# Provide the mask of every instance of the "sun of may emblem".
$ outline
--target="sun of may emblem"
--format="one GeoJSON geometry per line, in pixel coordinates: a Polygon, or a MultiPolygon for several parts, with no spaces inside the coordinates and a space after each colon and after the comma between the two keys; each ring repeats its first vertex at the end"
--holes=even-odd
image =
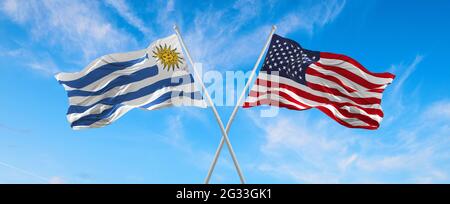
{"type": "Polygon", "coordinates": [[[180,66],[183,62],[182,63],[183,58],[181,57],[179,52],[177,52],[176,47],[172,49],[170,45],[168,47],[165,43],[163,48],[163,46],[162,45],[156,46],[156,50],[153,50],[153,57],[157,59],[157,62],[159,62],[164,66],[163,69],[167,68],[168,72],[172,67],[172,70],[175,70],[175,66],[179,70],[180,66]]]}

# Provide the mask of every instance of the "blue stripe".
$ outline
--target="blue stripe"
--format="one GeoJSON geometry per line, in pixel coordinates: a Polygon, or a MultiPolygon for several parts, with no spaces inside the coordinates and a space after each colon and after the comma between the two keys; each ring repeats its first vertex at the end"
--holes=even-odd
{"type": "MultiPolygon", "coordinates": [[[[98,114],[93,114],[82,117],[71,124],[71,127],[78,126],[88,126],[93,124],[103,119],[105,119],[109,117],[116,112],[119,108],[123,106],[123,104],[116,104],[110,108],[105,110],[102,112],[98,114]]],[[[188,94],[183,92],[184,91],[175,91],[171,92],[168,92],[162,95],[158,98],[151,102],[143,106],[142,107],[142,108],[146,108],[158,104],[162,103],[172,98],[178,97],[181,96],[190,97],[191,99],[195,99],[199,100],[202,99],[200,92],[193,92],[188,94]]]]}
{"type": "Polygon", "coordinates": [[[90,96],[99,95],[103,94],[112,89],[116,87],[135,82],[140,81],[144,79],[156,76],[158,73],[158,68],[155,64],[155,66],[143,69],[133,73],[129,75],[123,75],[113,80],[100,90],[92,92],[93,91],[73,90],[67,92],[68,97],[81,96],[90,96]]]}
{"type": "Polygon", "coordinates": [[[153,93],[156,91],[165,87],[177,86],[185,84],[193,83],[193,78],[191,74],[172,78],[167,78],[156,82],[140,89],[134,92],[130,92],[125,94],[113,97],[105,98],[91,105],[87,106],[79,106],[73,105],[69,107],[67,114],[77,113],[81,113],[98,104],[110,105],[114,105],[139,98],[153,93]]]}
{"type": "Polygon", "coordinates": [[[116,62],[103,65],[94,70],[90,72],[84,76],[78,79],[70,81],[59,81],[60,84],[63,84],[73,88],[82,88],[108,75],[116,71],[125,69],[138,63],[142,62],[147,59],[147,53],[145,56],[140,58],[128,61],[120,62],[116,62]]]}

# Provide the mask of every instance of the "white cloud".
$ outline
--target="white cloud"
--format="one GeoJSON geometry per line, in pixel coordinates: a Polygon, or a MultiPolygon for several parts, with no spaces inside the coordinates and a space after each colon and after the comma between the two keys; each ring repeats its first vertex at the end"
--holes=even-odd
{"type": "Polygon", "coordinates": [[[60,1],[52,0],[32,0],[24,1],[4,0],[1,5],[1,11],[17,23],[29,29],[35,41],[44,41],[52,45],[63,47],[65,51],[75,53],[82,52],[84,58],[92,60],[91,57],[96,57],[101,53],[115,51],[134,46],[135,40],[128,34],[118,29],[105,18],[95,1],[71,0],[60,1]]]}
{"type": "MultiPolygon", "coordinates": [[[[251,0],[241,0],[234,3],[232,7],[218,11],[211,7],[194,13],[194,26],[188,27],[185,33],[185,38],[192,55],[195,61],[205,63],[205,68],[209,69],[213,66],[237,66],[250,59],[255,59],[262,49],[267,36],[271,30],[272,23],[260,23],[263,25],[249,29],[248,25],[252,24],[262,13],[269,13],[273,6],[270,2],[263,3],[251,0]]],[[[328,23],[332,21],[338,16],[345,6],[345,1],[331,0],[317,3],[310,8],[294,8],[282,17],[279,22],[274,22],[278,27],[277,33],[285,34],[293,31],[304,30],[311,33],[315,29],[321,28],[328,23]]],[[[228,69],[234,67],[225,67],[228,69]]]]}
{"type": "Polygon", "coordinates": [[[394,125],[395,120],[402,116],[405,113],[416,111],[420,108],[416,102],[417,95],[420,88],[420,83],[416,82],[413,89],[409,88],[408,91],[404,91],[404,86],[407,81],[414,73],[424,58],[422,55],[416,55],[413,60],[407,63],[400,63],[392,66],[390,72],[395,73],[396,78],[393,82],[392,87],[388,87],[388,91],[384,94],[383,99],[383,105],[390,114],[386,115],[383,121],[384,126],[394,125]],[[406,108],[409,110],[405,112],[406,108]]]}
{"type": "Polygon", "coordinates": [[[318,4],[314,5],[312,8],[304,9],[300,11],[286,15],[278,24],[279,29],[279,33],[286,34],[298,30],[305,30],[312,35],[315,29],[320,28],[331,22],[340,14],[344,7],[347,1],[335,0],[330,1],[322,1],[318,4]]]}
{"type": "Polygon", "coordinates": [[[425,116],[430,119],[450,119],[450,101],[440,101],[433,104],[429,107],[428,108],[425,113],[425,116]]]}
{"type": "Polygon", "coordinates": [[[63,178],[58,176],[55,176],[51,178],[50,177],[49,184],[62,184],[66,183],[64,179],[63,178]]]}
{"type": "Polygon", "coordinates": [[[26,68],[30,69],[43,75],[49,77],[53,76],[56,73],[60,72],[60,71],[49,54],[45,52],[34,53],[22,48],[17,49],[9,50],[4,50],[0,49],[0,56],[9,58],[9,59],[13,58],[18,59],[17,62],[22,64],[26,68]]]}
{"type": "MultiPolygon", "coordinates": [[[[265,139],[261,146],[260,152],[264,157],[256,163],[253,160],[250,166],[257,166],[250,170],[287,181],[298,183],[444,183],[449,182],[448,162],[450,159],[448,145],[450,145],[449,133],[450,127],[429,119],[420,117],[421,113],[415,113],[418,117],[407,119],[403,118],[393,121],[396,125],[395,130],[382,130],[362,132],[349,129],[335,125],[330,125],[334,122],[325,116],[321,119],[311,117],[309,112],[293,112],[289,114],[281,113],[277,118],[260,118],[255,114],[249,114],[251,120],[262,129],[265,139]]],[[[423,112],[436,116],[436,110],[449,107],[449,103],[439,102],[423,112]]]]}
{"type": "Polygon", "coordinates": [[[417,55],[413,61],[408,65],[404,66],[405,65],[394,66],[394,68],[397,72],[401,72],[401,74],[399,78],[395,80],[394,87],[394,95],[396,95],[400,90],[403,86],[405,82],[414,72],[419,64],[420,63],[422,62],[423,58],[423,56],[421,55],[417,55]]]}
{"type": "Polygon", "coordinates": [[[36,61],[28,64],[28,68],[29,67],[34,70],[42,73],[48,76],[52,76],[60,71],[54,63],[55,62],[49,61],[36,61]]]}
{"type": "Polygon", "coordinates": [[[170,12],[173,11],[174,11],[175,4],[174,0],[169,0],[167,1],[166,10],[170,12]]]}
{"type": "Polygon", "coordinates": [[[2,166],[12,170],[20,174],[22,174],[31,177],[35,179],[41,183],[48,183],[49,181],[49,179],[47,178],[25,169],[3,162],[0,161],[0,166],[2,166]]]}
{"type": "Polygon", "coordinates": [[[107,0],[106,2],[111,6],[116,9],[116,10],[120,16],[126,20],[129,24],[136,28],[141,32],[146,35],[152,35],[152,31],[147,27],[143,21],[132,12],[127,3],[123,0],[107,0]]]}

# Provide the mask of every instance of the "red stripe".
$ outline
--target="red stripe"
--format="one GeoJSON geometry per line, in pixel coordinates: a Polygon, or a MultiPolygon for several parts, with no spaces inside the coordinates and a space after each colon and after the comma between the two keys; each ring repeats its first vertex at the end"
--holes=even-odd
{"type": "Polygon", "coordinates": [[[357,91],[346,85],[339,79],[333,76],[322,74],[324,73],[319,72],[316,70],[310,67],[308,67],[307,71],[306,69],[306,74],[312,75],[315,76],[326,79],[330,81],[334,82],[339,85],[343,87],[346,90],[351,93],[357,91]]]}
{"type": "Polygon", "coordinates": [[[301,111],[302,110],[307,110],[311,108],[309,108],[301,109],[293,105],[284,103],[282,102],[272,100],[268,99],[262,99],[255,102],[251,102],[253,103],[246,102],[243,104],[243,108],[249,108],[262,105],[271,105],[278,104],[279,107],[283,107],[288,109],[301,111]]]}
{"type": "MultiPolygon", "coordinates": [[[[374,114],[378,115],[382,118],[384,116],[383,112],[379,109],[371,108],[366,108],[359,106],[359,105],[347,102],[335,102],[323,97],[317,96],[305,91],[296,88],[286,84],[281,84],[274,82],[263,80],[258,78],[255,83],[258,85],[269,87],[277,87],[286,89],[292,92],[297,95],[309,100],[314,101],[321,103],[333,105],[339,109],[344,106],[353,106],[363,110],[370,114],[374,114]]],[[[251,91],[250,94],[252,93],[251,91]]]]}
{"type": "Polygon", "coordinates": [[[378,129],[379,125],[380,124],[378,124],[374,126],[355,126],[351,125],[336,117],[329,109],[322,107],[317,107],[317,108],[330,117],[342,125],[351,128],[358,128],[372,130],[378,129]]]}
{"type": "Polygon", "coordinates": [[[372,83],[354,73],[343,68],[332,66],[324,65],[318,62],[317,62],[313,64],[320,67],[326,70],[332,71],[364,87],[368,89],[375,89],[385,85],[386,84],[378,84],[372,83]]]}
{"type": "MultiPolygon", "coordinates": [[[[353,126],[349,124],[334,116],[331,111],[325,108],[321,107],[317,107],[317,108],[330,117],[336,121],[340,124],[346,127],[351,128],[359,128],[363,129],[374,130],[378,128],[380,126],[353,126]]],[[[293,110],[300,110],[298,111],[304,110],[308,110],[306,109],[300,109],[292,105],[287,104],[279,102],[279,107],[287,108],[293,110]]],[[[258,101],[258,105],[270,105],[272,101],[265,99],[262,100],[258,101]]],[[[249,108],[254,107],[247,103],[248,102],[244,103],[243,108],[249,108]]]]}
{"type": "Polygon", "coordinates": [[[373,73],[368,70],[358,62],[355,60],[347,56],[339,54],[329,53],[325,52],[321,52],[320,54],[320,58],[335,59],[342,60],[348,62],[352,64],[361,70],[368,74],[375,76],[375,77],[388,78],[394,79],[395,77],[396,76],[392,74],[387,72],[383,73],[373,73]]]}
{"type": "Polygon", "coordinates": [[[366,91],[370,92],[379,93],[383,93],[385,89],[373,89],[369,90],[366,91]]]}
{"type": "MultiPolygon", "coordinates": [[[[356,113],[352,113],[345,109],[341,109],[337,107],[332,104],[328,104],[336,108],[338,112],[339,112],[344,116],[348,118],[355,118],[360,120],[372,126],[376,126],[380,124],[375,120],[371,118],[366,115],[356,113]]],[[[301,102],[293,98],[286,93],[282,91],[279,91],[277,94],[282,97],[291,102],[299,105],[309,107],[301,102]]],[[[268,94],[270,94],[270,92],[266,92],[266,93],[255,93],[261,96],[268,94]]],[[[249,93],[251,94],[255,94],[254,90],[249,93]]],[[[313,106],[316,107],[322,107],[327,108],[323,106],[318,105],[320,106],[313,106]]]]}
{"type": "Polygon", "coordinates": [[[380,104],[381,103],[381,99],[373,97],[361,98],[349,96],[343,93],[337,89],[331,88],[317,84],[309,82],[307,82],[307,86],[310,87],[310,88],[321,92],[330,93],[334,95],[343,97],[351,100],[355,102],[356,103],[364,105],[376,104],[380,104]]]}

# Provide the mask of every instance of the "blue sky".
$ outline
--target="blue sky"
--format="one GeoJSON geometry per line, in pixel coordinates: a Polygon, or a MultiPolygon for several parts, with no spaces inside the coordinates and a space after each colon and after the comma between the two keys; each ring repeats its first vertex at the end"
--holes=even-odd
{"type": "MultiPolygon", "coordinates": [[[[382,104],[386,115],[379,130],[373,131],[349,129],[341,126],[317,110],[310,110],[301,112],[282,110],[276,118],[261,118],[258,113],[266,107],[239,111],[229,135],[248,183],[450,183],[450,67],[447,63],[450,31],[450,2],[442,0],[432,1],[385,1],[381,0],[267,1],[240,0],[236,1],[94,1],[0,0],[0,108],[0,183],[202,183],[220,139],[220,132],[211,110],[185,107],[170,108],[154,111],[133,110],[111,125],[104,128],[79,131],[71,130],[65,116],[67,105],[66,93],[53,77],[54,73],[80,70],[96,57],[106,54],[143,49],[154,40],[172,34],[172,24],[178,24],[195,61],[203,63],[205,69],[223,72],[230,70],[249,71],[254,64],[272,24],[278,25],[277,34],[294,39],[308,49],[348,54],[373,71],[377,72],[390,71],[398,76],[385,93],[382,104]]],[[[228,152],[224,150],[212,179],[212,183],[239,183],[228,152]]],[[[232,107],[218,107],[222,120],[227,121],[232,107]]]]}

